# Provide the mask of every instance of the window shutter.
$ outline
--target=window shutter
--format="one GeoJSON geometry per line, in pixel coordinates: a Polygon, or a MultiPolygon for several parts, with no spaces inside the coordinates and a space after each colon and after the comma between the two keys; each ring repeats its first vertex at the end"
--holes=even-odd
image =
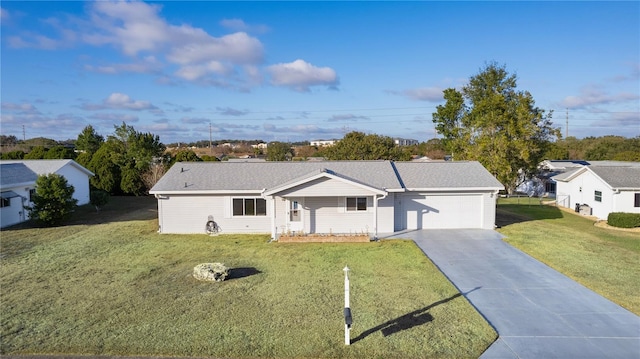
{"type": "Polygon", "coordinates": [[[337,212],[340,213],[345,213],[346,202],[346,198],[344,197],[338,197],[337,204],[337,212]]]}

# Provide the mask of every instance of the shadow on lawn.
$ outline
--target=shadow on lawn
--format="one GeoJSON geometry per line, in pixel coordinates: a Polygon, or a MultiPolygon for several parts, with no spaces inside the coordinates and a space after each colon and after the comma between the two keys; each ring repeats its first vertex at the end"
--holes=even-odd
{"type": "Polygon", "coordinates": [[[253,267],[242,267],[238,268],[231,268],[229,275],[225,280],[239,279],[262,273],[262,272],[253,267]]]}
{"type": "Polygon", "coordinates": [[[423,308],[411,312],[386,322],[362,332],[359,336],[351,340],[352,345],[353,344],[380,330],[384,337],[430,322],[435,318],[427,311],[437,306],[448,302],[461,296],[466,295],[480,288],[481,287],[477,287],[465,293],[458,293],[450,297],[433,303],[423,308]]]}
{"type": "Polygon", "coordinates": [[[496,224],[498,227],[502,227],[513,224],[536,220],[551,219],[558,219],[563,218],[562,211],[557,207],[549,205],[531,204],[498,204],[496,211],[496,224]]]}

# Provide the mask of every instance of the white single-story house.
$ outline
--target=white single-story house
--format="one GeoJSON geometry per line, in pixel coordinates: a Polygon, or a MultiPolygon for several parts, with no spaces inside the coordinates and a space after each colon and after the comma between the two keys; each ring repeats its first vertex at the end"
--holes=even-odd
{"type": "Polygon", "coordinates": [[[559,206],[576,209],[576,205],[587,205],[590,209],[589,213],[599,219],[606,220],[610,212],[640,213],[640,162],[608,163],[586,165],[572,171],[563,173],[552,177],[556,184],[557,193],[556,200],[559,206]]]}
{"type": "Polygon", "coordinates": [[[405,230],[436,228],[471,228],[494,229],[497,192],[504,187],[478,162],[404,162],[382,161],[316,161],[312,162],[188,162],[176,163],[150,191],[158,200],[159,233],[204,233],[209,218],[213,218],[224,233],[270,233],[273,239],[284,233],[368,234],[374,238],[383,233],[392,233],[405,230]]]}
{"type": "Polygon", "coordinates": [[[2,199],[0,226],[4,227],[22,222],[29,219],[24,207],[31,205],[31,197],[35,189],[35,184],[38,176],[53,173],[63,176],[74,189],[73,197],[78,201],[78,205],[88,204],[90,200],[89,178],[94,174],[73,160],[67,159],[53,160],[0,160],[0,191],[2,199]]]}

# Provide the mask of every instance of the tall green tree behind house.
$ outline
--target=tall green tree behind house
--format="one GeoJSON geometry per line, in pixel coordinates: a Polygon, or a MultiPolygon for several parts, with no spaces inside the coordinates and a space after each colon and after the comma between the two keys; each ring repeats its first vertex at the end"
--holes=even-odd
{"type": "Polygon", "coordinates": [[[268,161],[285,161],[290,160],[294,156],[294,152],[292,147],[290,143],[287,143],[275,141],[269,143],[266,150],[267,154],[266,159],[268,161]]]}
{"type": "Polygon", "coordinates": [[[33,205],[27,208],[30,218],[34,219],[48,226],[58,225],[70,217],[77,204],[77,200],[73,198],[74,187],[68,184],[67,180],[63,176],[56,174],[39,175],[36,181],[36,192],[32,199],[33,205]]]}
{"type": "Polygon", "coordinates": [[[492,63],[487,65],[477,74],[471,77],[468,84],[463,87],[461,91],[451,88],[444,90],[445,104],[437,106],[433,119],[437,132],[443,136],[442,142],[455,160],[476,160],[483,164],[505,187],[511,193],[522,179],[536,172],[538,163],[542,160],[551,141],[560,137],[560,129],[552,127],[551,114],[537,107],[530,92],[517,90],[516,76],[508,73],[505,67],[492,63]]]}
{"type": "Polygon", "coordinates": [[[400,161],[409,160],[411,156],[410,152],[396,145],[391,137],[372,134],[367,134],[356,131],[345,134],[344,138],[332,146],[323,148],[321,152],[326,159],[333,160],[395,160],[400,161]]]}

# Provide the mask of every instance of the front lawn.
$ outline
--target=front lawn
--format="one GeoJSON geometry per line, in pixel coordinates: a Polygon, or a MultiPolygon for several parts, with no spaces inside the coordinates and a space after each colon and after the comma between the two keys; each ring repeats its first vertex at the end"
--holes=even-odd
{"type": "Polygon", "coordinates": [[[640,233],[619,231],[596,227],[593,220],[570,212],[563,211],[553,206],[541,205],[535,200],[522,199],[518,200],[514,198],[507,199],[499,198],[497,212],[497,222],[503,227],[498,231],[507,236],[504,240],[525,252],[591,289],[635,313],[640,315],[640,233]]]}
{"type": "Polygon", "coordinates": [[[2,231],[0,276],[1,354],[39,353],[62,354],[296,358],[476,358],[497,338],[494,331],[411,241],[386,241],[378,243],[306,244],[268,243],[268,236],[158,235],[153,201],[146,198],[115,199],[97,215],[88,208],[78,210],[76,223],[56,228],[31,228],[25,226],[2,231]],[[221,283],[198,282],[191,276],[193,267],[200,263],[221,261],[232,268],[231,278],[221,283]],[[351,303],[354,319],[352,346],[344,346],[343,316],[344,265],[351,267],[351,303]],[[121,214],[117,209],[128,205],[129,211],[121,214]]]}

